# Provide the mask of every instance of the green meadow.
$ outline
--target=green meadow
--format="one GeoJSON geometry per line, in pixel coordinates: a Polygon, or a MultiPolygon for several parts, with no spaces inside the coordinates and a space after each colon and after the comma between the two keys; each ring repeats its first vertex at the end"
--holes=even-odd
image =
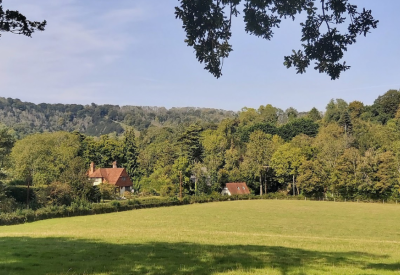
{"type": "Polygon", "coordinates": [[[46,274],[243,274],[275,274],[279,275],[302,274],[400,274],[400,205],[390,204],[374,204],[301,201],[258,200],[223,202],[138,210],[109,214],[48,220],[15,226],[0,227],[0,275],[46,274]]]}

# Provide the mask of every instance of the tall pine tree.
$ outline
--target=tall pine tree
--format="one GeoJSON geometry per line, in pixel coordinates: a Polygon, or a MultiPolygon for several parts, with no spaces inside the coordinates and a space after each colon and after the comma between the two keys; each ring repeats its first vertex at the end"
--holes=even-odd
{"type": "Polygon", "coordinates": [[[125,135],[123,141],[123,160],[122,165],[126,170],[128,174],[132,179],[136,176],[137,172],[138,165],[137,161],[138,153],[138,149],[136,145],[136,140],[135,133],[133,127],[125,132],[125,135]]]}

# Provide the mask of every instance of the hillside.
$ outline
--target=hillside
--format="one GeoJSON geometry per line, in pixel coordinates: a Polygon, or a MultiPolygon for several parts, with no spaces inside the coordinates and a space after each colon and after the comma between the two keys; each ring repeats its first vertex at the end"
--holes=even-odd
{"type": "Polygon", "coordinates": [[[218,123],[225,118],[235,116],[235,112],[208,108],[199,108],[191,107],[167,109],[163,107],[133,106],[103,105],[97,105],[93,103],[90,105],[66,104],[48,104],[44,103],[38,104],[23,102],[19,99],[5,98],[0,97],[0,122],[15,129],[17,133],[20,137],[32,133],[40,132],[69,131],[79,131],[88,135],[94,136],[98,136],[115,132],[120,135],[124,130],[124,126],[132,126],[137,130],[141,131],[148,128],[150,125],[167,126],[182,124],[188,124],[196,122],[218,123]]]}

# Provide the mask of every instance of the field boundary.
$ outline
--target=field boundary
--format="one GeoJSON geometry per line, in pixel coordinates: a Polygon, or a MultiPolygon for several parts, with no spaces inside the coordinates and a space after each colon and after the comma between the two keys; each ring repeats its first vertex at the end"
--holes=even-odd
{"type": "MultiPolygon", "coordinates": [[[[377,203],[380,201],[350,200],[309,198],[302,196],[287,196],[275,193],[271,193],[263,196],[249,195],[219,196],[186,196],[180,201],[177,197],[163,198],[153,198],[149,199],[143,198],[127,200],[112,201],[108,203],[90,203],[86,202],[80,203],[73,203],[69,206],[51,206],[35,210],[27,209],[21,209],[15,212],[9,213],[0,213],[0,226],[9,225],[14,225],[54,218],[58,218],[93,215],[110,213],[149,208],[165,207],[201,203],[247,200],[299,200],[337,202],[370,203],[377,203]]],[[[394,204],[398,204],[398,200],[387,200],[386,203],[394,204]]],[[[383,199],[380,203],[385,203],[383,199]]]]}

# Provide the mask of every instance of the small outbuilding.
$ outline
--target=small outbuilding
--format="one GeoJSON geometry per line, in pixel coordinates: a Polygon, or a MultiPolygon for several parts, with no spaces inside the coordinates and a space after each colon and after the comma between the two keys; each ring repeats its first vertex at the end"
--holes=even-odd
{"type": "Polygon", "coordinates": [[[129,176],[124,168],[117,168],[117,162],[113,162],[113,168],[98,168],[97,170],[93,161],[90,166],[90,170],[88,172],[88,177],[93,180],[93,185],[95,186],[104,183],[110,184],[120,189],[119,190],[122,197],[125,191],[131,191],[133,184],[129,176]]]}
{"type": "Polygon", "coordinates": [[[250,194],[250,192],[248,188],[246,183],[242,182],[243,183],[227,183],[225,188],[222,190],[221,194],[230,196],[233,195],[239,195],[250,194]]]}

